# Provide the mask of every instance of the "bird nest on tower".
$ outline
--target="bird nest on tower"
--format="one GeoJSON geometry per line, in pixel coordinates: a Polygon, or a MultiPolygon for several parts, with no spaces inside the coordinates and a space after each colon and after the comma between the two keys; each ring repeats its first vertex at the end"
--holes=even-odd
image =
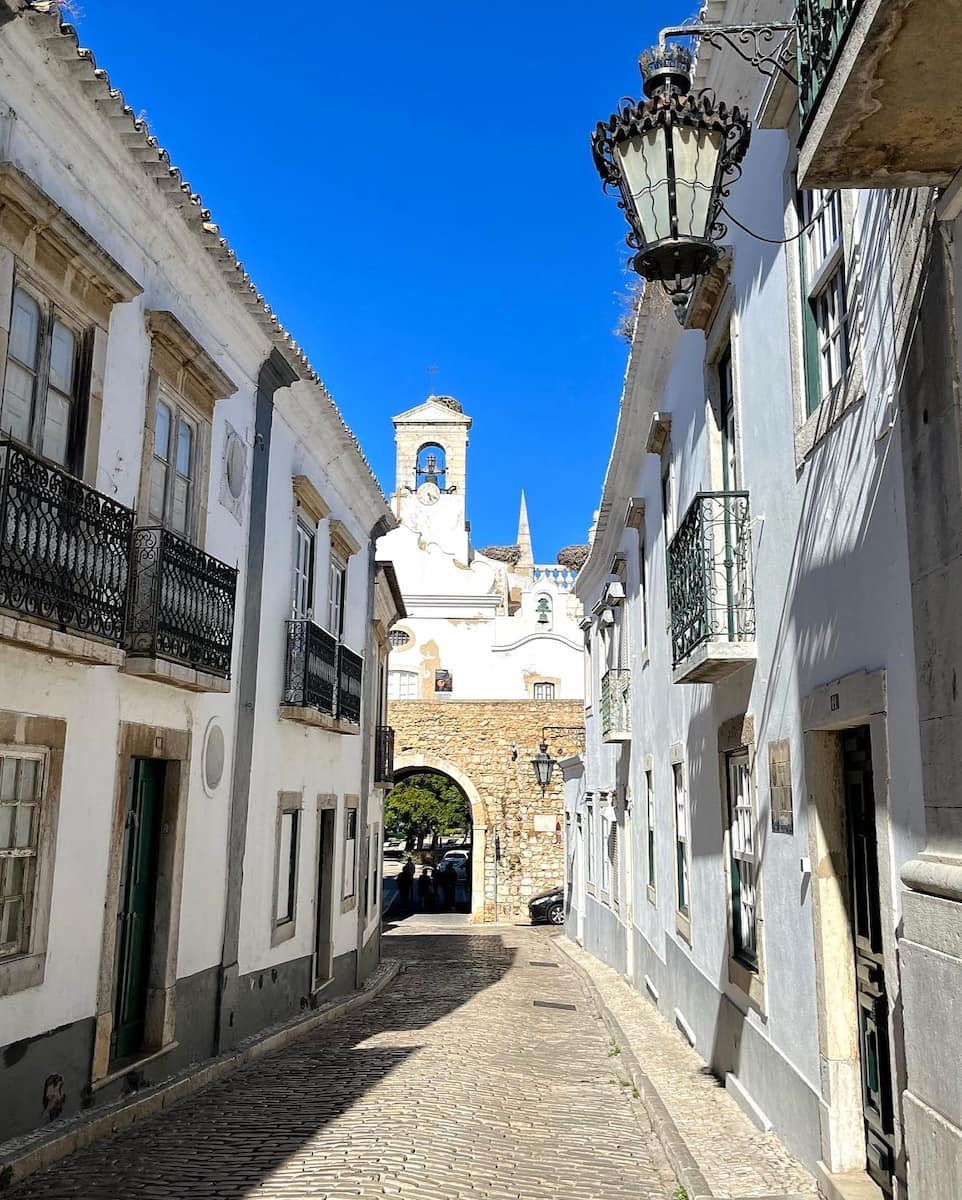
{"type": "Polygon", "coordinates": [[[557,563],[561,566],[576,571],[580,570],[586,561],[591,547],[587,545],[572,545],[564,548],[557,553],[557,563]]]}
{"type": "Polygon", "coordinates": [[[517,545],[509,546],[492,546],[481,549],[480,554],[493,560],[499,562],[512,566],[517,565],[520,560],[521,554],[521,548],[517,545]]]}

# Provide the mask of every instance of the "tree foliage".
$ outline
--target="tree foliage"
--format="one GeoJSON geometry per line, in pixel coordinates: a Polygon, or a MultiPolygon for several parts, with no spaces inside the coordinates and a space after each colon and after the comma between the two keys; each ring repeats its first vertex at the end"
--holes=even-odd
{"type": "Polygon", "coordinates": [[[437,839],[443,833],[468,827],[471,819],[470,808],[464,795],[456,785],[440,774],[425,772],[409,776],[395,786],[386,798],[384,817],[387,837],[416,841],[419,847],[427,836],[437,839]]]}

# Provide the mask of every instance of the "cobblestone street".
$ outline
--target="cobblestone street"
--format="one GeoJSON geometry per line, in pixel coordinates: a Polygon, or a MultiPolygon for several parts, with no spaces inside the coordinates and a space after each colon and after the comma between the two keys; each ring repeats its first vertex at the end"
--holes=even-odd
{"type": "Polygon", "coordinates": [[[442,1200],[469,1196],[491,1200],[669,1200],[676,1184],[663,1152],[571,965],[557,950],[549,930],[504,927],[482,931],[461,924],[436,929],[423,918],[399,926],[385,940],[385,954],[405,963],[401,977],[371,1003],[153,1118],[73,1156],[13,1190],[15,1200],[204,1197],[309,1197],[320,1200],[391,1196],[442,1200]]]}

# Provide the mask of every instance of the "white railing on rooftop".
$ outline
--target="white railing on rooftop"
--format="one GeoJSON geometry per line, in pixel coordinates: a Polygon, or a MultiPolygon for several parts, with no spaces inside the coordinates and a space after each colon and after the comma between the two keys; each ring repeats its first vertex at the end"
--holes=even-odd
{"type": "Polygon", "coordinates": [[[561,591],[571,591],[577,576],[577,571],[555,564],[548,565],[534,565],[533,570],[533,582],[538,583],[552,583],[561,591]]]}

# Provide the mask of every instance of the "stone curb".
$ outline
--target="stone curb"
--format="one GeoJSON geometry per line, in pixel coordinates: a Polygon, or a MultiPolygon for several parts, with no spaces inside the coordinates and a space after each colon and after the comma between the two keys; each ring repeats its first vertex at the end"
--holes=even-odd
{"type": "MultiPolygon", "coordinates": [[[[641,1097],[652,1125],[667,1157],[690,1200],[718,1200],[673,1119],[668,1108],[645,1073],[631,1048],[630,1042],[616,1017],[607,1006],[591,975],[569,952],[566,935],[561,934],[554,940],[578,976],[599,1016],[607,1026],[620,1051],[620,1057],[641,1097]]],[[[761,1196],[745,1197],[741,1200],[814,1200],[811,1194],[787,1193],[780,1192],[761,1196]]]]}
{"type": "Polygon", "coordinates": [[[690,1200],[715,1200],[715,1196],[678,1129],[667,1108],[641,1067],[619,1022],[607,1006],[597,986],[587,970],[571,956],[566,945],[566,936],[562,934],[556,939],[556,943],[577,975],[601,1018],[619,1047],[621,1060],[640,1095],[654,1130],[672,1167],[690,1200]]]}
{"type": "Polygon", "coordinates": [[[187,1067],[183,1072],[149,1089],[132,1100],[117,1100],[91,1115],[80,1114],[43,1131],[29,1134],[0,1146],[0,1191],[5,1189],[100,1139],[120,1131],[156,1114],[213,1083],[221,1081],[245,1066],[284,1047],[317,1028],[333,1022],[367,1003],[386,989],[400,973],[402,966],[399,960],[384,960],[361,989],[340,1000],[333,1000],[308,1015],[271,1028],[269,1032],[247,1039],[240,1047],[200,1064],[187,1067]]]}

